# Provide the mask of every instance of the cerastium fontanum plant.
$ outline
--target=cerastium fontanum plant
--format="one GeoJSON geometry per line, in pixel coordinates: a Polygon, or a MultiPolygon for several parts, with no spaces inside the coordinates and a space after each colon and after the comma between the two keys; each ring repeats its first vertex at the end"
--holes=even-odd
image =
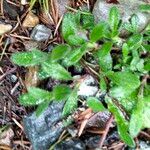
{"type": "MultiPolygon", "coordinates": [[[[110,111],[113,115],[117,124],[117,128],[121,139],[130,147],[134,147],[135,145],[134,139],[143,128],[150,128],[150,85],[148,84],[150,67],[150,59],[148,59],[150,47],[148,42],[150,38],[150,30],[149,25],[146,30],[141,33],[137,33],[137,23],[138,19],[136,15],[131,18],[131,22],[127,24],[121,24],[120,15],[118,10],[116,7],[112,7],[109,14],[109,18],[107,22],[100,22],[95,25],[91,14],[88,15],[84,13],[68,13],[64,16],[62,24],[62,35],[67,44],[61,44],[57,46],[49,53],[43,52],[37,49],[34,49],[30,52],[23,52],[12,54],[12,61],[19,66],[39,66],[39,70],[38,74],[40,79],[44,79],[50,77],[59,80],[63,80],[65,81],[74,80],[67,68],[71,66],[82,64],[82,62],[89,64],[86,60],[86,55],[92,55],[99,67],[99,69],[93,72],[98,77],[100,90],[106,93],[105,100],[107,104],[107,108],[102,105],[104,104],[95,97],[87,97],[87,105],[93,109],[94,112],[106,110],[110,111]],[[121,28],[124,28],[130,32],[130,38],[122,40],[119,36],[121,28]]],[[[66,101],[63,111],[63,116],[70,115],[77,106],[78,97],[77,93],[79,85],[78,82],[72,89],[67,85],[57,85],[51,92],[35,87],[28,88],[28,93],[21,95],[19,99],[20,103],[25,106],[29,106],[38,105],[36,112],[38,116],[48,105],[52,101],[66,101]]],[[[142,6],[141,9],[147,11],[146,7],[142,6]]],[[[93,71],[96,68],[92,68],[93,71]]]]}

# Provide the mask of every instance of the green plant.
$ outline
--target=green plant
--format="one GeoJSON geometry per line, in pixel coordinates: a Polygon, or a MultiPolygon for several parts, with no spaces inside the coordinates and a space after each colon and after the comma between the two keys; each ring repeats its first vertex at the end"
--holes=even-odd
{"type": "MultiPolygon", "coordinates": [[[[93,72],[98,77],[100,89],[106,93],[105,100],[109,108],[105,108],[101,102],[95,97],[89,97],[87,101],[88,106],[90,107],[95,111],[102,111],[107,109],[109,111],[114,115],[120,137],[127,145],[134,147],[135,145],[134,139],[143,128],[150,128],[149,117],[150,119],[150,86],[148,83],[150,67],[149,58],[149,51],[150,49],[148,41],[150,37],[150,32],[149,27],[142,33],[138,33],[136,23],[138,19],[135,15],[133,17],[130,24],[126,25],[121,24],[121,21],[118,9],[116,7],[112,7],[110,11],[108,22],[101,22],[96,25],[92,22],[93,18],[93,15],[88,15],[88,19],[86,19],[85,14],[79,13],[67,13],[64,17],[62,24],[62,34],[67,44],[61,44],[55,47],[51,53],[46,53],[35,49],[30,52],[25,52],[13,54],[12,57],[13,62],[21,66],[30,66],[39,65],[39,78],[44,79],[50,77],[60,80],[74,80],[66,69],[74,64],[74,66],[85,63],[93,72]],[[96,68],[91,68],[92,64],[86,61],[86,55],[92,55],[99,66],[99,70],[93,70],[96,68]],[[119,37],[120,31],[123,27],[131,32],[131,36],[127,39],[122,39],[119,37]],[[88,31],[89,36],[86,35],[88,31]]],[[[26,106],[39,105],[36,111],[38,115],[47,107],[50,101],[55,100],[66,100],[66,102],[63,111],[63,115],[69,115],[77,106],[78,95],[77,94],[78,88],[80,83],[75,82],[73,90],[66,85],[58,85],[50,92],[38,88],[32,87],[28,89],[28,93],[24,94],[20,97],[20,103],[26,106]]]]}

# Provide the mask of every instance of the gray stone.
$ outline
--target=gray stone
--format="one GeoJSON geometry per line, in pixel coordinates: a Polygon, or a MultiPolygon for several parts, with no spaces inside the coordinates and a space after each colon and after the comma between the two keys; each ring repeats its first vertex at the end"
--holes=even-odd
{"type": "Polygon", "coordinates": [[[66,10],[67,12],[67,7],[65,6],[70,6],[71,2],[71,0],[56,0],[54,1],[56,6],[57,6],[58,12],[59,17],[60,17],[65,14],[66,10]]]}
{"type": "MultiPolygon", "coordinates": [[[[140,140],[138,144],[139,144],[140,150],[150,150],[150,142],[149,141],[145,142],[147,141],[142,141],[140,140]]],[[[132,148],[127,148],[130,150],[135,150],[135,147],[134,149],[132,148]]]]}
{"type": "Polygon", "coordinates": [[[16,7],[13,5],[9,3],[5,0],[3,1],[3,5],[4,13],[6,13],[10,18],[15,20],[15,18],[16,20],[18,15],[18,11],[17,7],[16,7]]]}
{"type": "Polygon", "coordinates": [[[25,50],[30,51],[35,48],[37,49],[41,49],[42,45],[42,42],[40,42],[29,40],[31,41],[26,41],[23,43],[25,47],[25,50]]]}
{"type": "Polygon", "coordinates": [[[99,142],[101,137],[98,135],[94,136],[91,136],[85,139],[85,142],[88,149],[92,149],[95,150],[95,147],[96,149],[99,145],[99,142]]]}
{"type": "Polygon", "coordinates": [[[24,126],[25,132],[27,136],[31,142],[33,147],[33,150],[46,150],[58,139],[64,128],[63,124],[64,123],[60,122],[61,118],[62,109],[64,105],[64,103],[59,103],[53,102],[38,118],[33,112],[32,114],[25,117],[23,123],[24,121],[24,126]]]}
{"type": "Polygon", "coordinates": [[[140,148],[140,150],[150,150],[150,142],[141,141],[139,142],[140,148]]]}
{"type": "Polygon", "coordinates": [[[106,125],[111,115],[112,114],[108,111],[102,111],[104,112],[99,112],[93,115],[88,121],[86,125],[86,128],[95,127],[93,128],[104,129],[106,128],[106,125]]]}
{"type": "Polygon", "coordinates": [[[17,77],[16,75],[12,74],[10,77],[11,80],[14,84],[16,82],[18,78],[17,77]]]}
{"type": "Polygon", "coordinates": [[[98,87],[95,80],[92,76],[88,75],[89,76],[86,76],[84,80],[81,84],[79,88],[78,95],[79,96],[84,97],[82,98],[86,98],[90,96],[94,96],[98,91],[98,87]]]}
{"type": "Polygon", "coordinates": [[[66,140],[59,144],[53,149],[55,150],[86,150],[85,144],[80,140],[78,139],[68,139],[70,140],[66,140]]]}
{"type": "MultiPolygon", "coordinates": [[[[97,1],[94,6],[93,10],[93,14],[95,19],[95,22],[98,23],[98,22],[103,20],[106,21],[108,20],[109,11],[111,7],[115,6],[119,9],[121,16],[123,25],[125,23],[129,23],[129,21],[134,13],[135,14],[136,14],[139,20],[138,23],[138,31],[140,32],[144,30],[150,21],[150,17],[149,13],[144,12],[140,12],[139,8],[138,10],[140,4],[146,4],[141,0],[142,1],[136,0],[120,0],[118,4],[107,3],[106,0],[97,0],[97,1]]],[[[122,29],[121,32],[120,36],[127,36],[128,34],[128,32],[127,31],[122,29]]]]}
{"type": "Polygon", "coordinates": [[[35,40],[36,41],[44,41],[50,39],[48,38],[52,38],[52,33],[51,29],[48,28],[44,25],[38,24],[40,25],[36,25],[32,31],[31,36],[30,34],[31,39],[35,40]]]}

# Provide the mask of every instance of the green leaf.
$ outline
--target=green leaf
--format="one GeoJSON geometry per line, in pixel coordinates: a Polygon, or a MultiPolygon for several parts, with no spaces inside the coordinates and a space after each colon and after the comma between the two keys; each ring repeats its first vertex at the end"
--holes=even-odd
{"type": "Polygon", "coordinates": [[[131,49],[137,50],[135,49],[137,49],[141,46],[143,38],[142,34],[135,34],[129,38],[127,42],[128,47],[131,49]]]}
{"type": "Polygon", "coordinates": [[[123,114],[120,110],[114,103],[111,99],[112,98],[106,97],[106,100],[108,104],[108,108],[113,114],[115,118],[115,120],[117,124],[118,132],[120,137],[127,145],[131,147],[135,147],[135,143],[132,137],[129,135],[128,130],[128,123],[123,114]]]}
{"type": "Polygon", "coordinates": [[[132,31],[135,32],[137,32],[138,26],[138,22],[139,20],[137,15],[133,15],[131,18],[132,31]]]}
{"type": "Polygon", "coordinates": [[[80,21],[80,14],[78,13],[66,13],[63,19],[62,24],[62,34],[64,39],[68,42],[68,37],[71,35],[75,35],[79,27],[80,21]]]}
{"type": "Polygon", "coordinates": [[[118,34],[117,30],[118,31],[120,19],[120,15],[117,7],[113,6],[110,10],[109,17],[109,21],[108,19],[109,23],[112,33],[113,37],[117,35],[118,34]]]}
{"type": "Polygon", "coordinates": [[[137,15],[133,15],[131,18],[130,23],[126,23],[124,24],[124,28],[130,32],[134,33],[137,32],[138,26],[138,22],[139,20],[137,15]]]}
{"type": "Polygon", "coordinates": [[[44,102],[39,105],[38,106],[35,112],[37,117],[38,117],[48,108],[49,104],[49,102],[44,102]]]}
{"type": "MultiPolygon", "coordinates": [[[[85,43],[85,39],[82,38],[81,35],[70,35],[70,36],[68,36],[68,43],[71,44],[71,45],[80,46],[82,44],[85,43]]],[[[83,35],[83,36],[85,36],[83,35]]],[[[82,33],[81,33],[82,34],[82,33]]],[[[83,34],[84,34],[84,33],[83,34]]]]}
{"type": "Polygon", "coordinates": [[[142,117],[143,113],[143,103],[142,99],[139,99],[137,104],[135,108],[133,110],[130,121],[129,128],[129,132],[132,137],[136,137],[142,128],[143,124],[143,115],[142,117]]]}
{"type": "Polygon", "coordinates": [[[88,46],[84,45],[81,47],[77,48],[73,50],[69,53],[68,52],[68,56],[63,60],[65,61],[63,61],[66,66],[69,66],[74,65],[80,61],[80,60],[87,51],[87,47],[88,46]]]}
{"type": "Polygon", "coordinates": [[[129,146],[134,148],[135,147],[135,143],[133,139],[128,132],[126,128],[124,128],[124,125],[117,123],[118,127],[117,125],[119,136],[120,134],[120,138],[129,146]]]}
{"type": "Polygon", "coordinates": [[[140,81],[137,75],[134,74],[128,71],[124,71],[122,72],[116,72],[107,74],[107,76],[113,83],[114,84],[118,87],[117,90],[116,95],[118,91],[119,92],[121,92],[117,94],[121,94],[122,93],[128,95],[130,94],[140,86],[140,81]]]}
{"type": "Polygon", "coordinates": [[[101,77],[100,82],[100,88],[102,91],[106,91],[107,89],[107,85],[105,81],[104,77],[101,77]]]}
{"type": "Polygon", "coordinates": [[[20,104],[24,105],[25,106],[31,106],[38,105],[46,101],[46,100],[50,101],[52,98],[52,94],[49,92],[38,88],[32,87],[31,86],[28,90],[28,93],[26,94],[21,95],[19,99],[20,104]]]}
{"type": "Polygon", "coordinates": [[[134,58],[133,59],[130,64],[130,68],[133,72],[134,71],[144,72],[144,60],[136,57],[134,58]]]}
{"type": "Polygon", "coordinates": [[[77,96],[78,87],[75,87],[71,93],[67,101],[66,101],[65,105],[63,109],[62,115],[65,116],[66,116],[73,112],[74,109],[77,108],[78,95],[77,96]]]}
{"type": "Polygon", "coordinates": [[[139,7],[140,10],[145,12],[146,11],[147,12],[148,11],[149,13],[150,9],[150,4],[141,4],[139,7]]]}
{"type": "Polygon", "coordinates": [[[98,52],[98,54],[97,52],[99,64],[100,66],[102,71],[106,72],[111,70],[112,68],[112,59],[110,53],[112,47],[112,43],[110,42],[106,42],[108,43],[104,43],[102,47],[98,52]]]}
{"type": "Polygon", "coordinates": [[[105,107],[103,105],[97,98],[93,97],[89,97],[87,100],[87,103],[90,108],[95,112],[104,111],[105,109],[105,107]]]}
{"type": "Polygon", "coordinates": [[[57,63],[45,62],[43,62],[41,69],[41,71],[39,73],[39,77],[42,79],[49,77],[51,77],[55,79],[62,80],[72,80],[72,78],[70,74],[64,67],[57,63]]]}
{"type": "Polygon", "coordinates": [[[107,27],[107,23],[105,22],[101,22],[95,26],[90,34],[90,38],[91,42],[96,42],[104,37],[107,27]]]}
{"type": "Polygon", "coordinates": [[[150,71],[150,59],[148,59],[145,63],[144,68],[146,71],[150,71]]]}
{"type": "Polygon", "coordinates": [[[68,86],[64,85],[58,85],[54,87],[53,91],[53,95],[54,99],[59,101],[60,100],[66,100],[68,97],[71,91],[71,90],[68,86]]]}
{"type": "Polygon", "coordinates": [[[11,60],[16,64],[20,66],[31,66],[38,65],[47,59],[47,57],[46,53],[43,52],[39,50],[35,49],[31,50],[33,51],[27,52],[22,52],[16,53],[12,55],[11,60]]]}
{"type": "Polygon", "coordinates": [[[81,14],[82,27],[85,29],[90,30],[94,27],[94,18],[93,13],[92,15],[89,11],[90,14],[81,14]]]}
{"type": "Polygon", "coordinates": [[[57,46],[52,50],[51,59],[54,63],[55,62],[61,59],[65,58],[65,57],[70,50],[71,49],[69,45],[65,44],[62,44],[57,46]]]}
{"type": "Polygon", "coordinates": [[[129,52],[129,48],[127,44],[125,42],[122,47],[123,61],[125,64],[127,61],[129,52]]]}
{"type": "Polygon", "coordinates": [[[143,101],[145,101],[144,105],[144,109],[142,117],[143,119],[143,128],[150,128],[150,100],[150,96],[146,98],[148,99],[143,101]],[[149,102],[147,102],[148,100],[149,102]]]}

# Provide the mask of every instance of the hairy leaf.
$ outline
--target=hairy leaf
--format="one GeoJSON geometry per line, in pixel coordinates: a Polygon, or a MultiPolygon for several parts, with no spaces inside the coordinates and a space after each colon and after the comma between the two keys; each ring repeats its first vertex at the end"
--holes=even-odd
{"type": "Polygon", "coordinates": [[[107,23],[105,22],[101,22],[95,26],[90,34],[90,38],[91,42],[96,42],[104,37],[107,27],[107,23]]]}
{"type": "Polygon", "coordinates": [[[87,103],[90,108],[95,112],[104,111],[105,109],[105,107],[103,105],[97,98],[93,97],[89,97],[87,100],[87,103]]]}
{"type": "Polygon", "coordinates": [[[68,86],[64,85],[58,85],[54,87],[53,92],[53,96],[55,100],[66,100],[69,95],[71,91],[71,90],[68,86]]]}
{"type": "Polygon", "coordinates": [[[12,55],[11,60],[16,64],[20,66],[31,66],[38,65],[47,59],[47,57],[46,53],[43,52],[39,50],[35,49],[31,50],[33,51],[28,52],[24,52],[16,53],[12,55]]]}
{"type": "Polygon", "coordinates": [[[118,94],[124,94],[128,95],[130,94],[140,86],[140,81],[137,75],[134,74],[128,71],[122,71],[124,72],[119,72],[111,73],[108,75],[107,75],[109,79],[111,79],[112,82],[118,87],[116,93],[116,95],[118,91],[118,94]]]}
{"type": "Polygon", "coordinates": [[[69,45],[63,44],[57,46],[52,50],[51,59],[53,62],[54,62],[59,60],[65,58],[67,54],[70,50],[71,49],[69,45]]]}
{"type": "Polygon", "coordinates": [[[141,4],[139,7],[140,10],[146,12],[144,11],[148,12],[146,11],[150,12],[150,4],[141,4]]]}
{"type": "Polygon", "coordinates": [[[47,109],[49,105],[49,100],[48,102],[44,102],[39,105],[38,106],[35,112],[37,117],[38,117],[47,109]]]}
{"type": "Polygon", "coordinates": [[[117,32],[119,27],[120,18],[119,9],[118,11],[117,7],[113,6],[110,11],[109,16],[109,21],[108,19],[109,23],[112,33],[113,37],[117,35],[119,33],[117,32]]]}
{"type": "Polygon", "coordinates": [[[81,14],[82,27],[85,29],[87,29],[91,30],[94,26],[94,18],[93,13],[92,15],[89,11],[89,14],[81,14]]]}
{"type": "Polygon", "coordinates": [[[62,115],[65,116],[66,116],[73,112],[74,109],[77,108],[78,95],[77,96],[78,87],[75,87],[71,93],[67,101],[66,101],[65,105],[63,109],[62,115]]]}
{"type": "Polygon", "coordinates": [[[141,34],[135,34],[129,38],[127,42],[128,47],[131,49],[135,50],[139,48],[141,46],[143,37],[141,34]]]}
{"type": "Polygon", "coordinates": [[[64,67],[57,63],[53,63],[45,62],[42,64],[41,70],[39,74],[39,77],[42,79],[49,77],[51,77],[55,79],[62,80],[72,80],[72,78],[70,74],[64,67]]]}
{"type": "Polygon", "coordinates": [[[113,102],[110,98],[106,98],[106,100],[108,104],[108,108],[113,114],[115,118],[117,124],[118,132],[120,136],[120,137],[125,143],[131,147],[135,147],[135,143],[133,139],[128,132],[129,128],[128,130],[128,123],[123,114],[120,110],[113,102]]]}
{"type": "Polygon", "coordinates": [[[38,105],[46,101],[47,99],[48,101],[52,100],[52,94],[49,92],[38,88],[32,87],[31,86],[28,90],[28,93],[26,94],[21,95],[19,99],[21,100],[19,100],[20,104],[21,104],[25,106],[31,106],[38,105]]]}
{"type": "Polygon", "coordinates": [[[135,108],[133,110],[130,121],[129,128],[130,135],[133,137],[136,137],[142,128],[143,124],[143,115],[142,117],[143,113],[143,103],[142,99],[139,99],[137,104],[135,108]]]}
{"type": "MultiPolygon", "coordinates": [[[[74,45],[74,46],[80,46],[81,44],[85,43],[85,39],[84,39],[85,37],[84,38],[82,36],[85,36],[84,32],[83,33],[81,33],[82,34],[82,36],[81,35],[78,35],[78,33],[76,32],[77,34],[76,35],[70,35],[70,36],[68,36],[68,40],[70,45],[74,45]]],[[[79,33],[80,34],[80,33],[79,33]]]]}
{"type": "Polygon", "coordinates": [[[86,45],[82,45],[84,46],[75,49],[71,51],[68,55],[69,56],[65,58],[64,61],[65,65],[69,66],[74,65],[80,61],[80,60],[87,51],[87,46],[86,45]]]}
{"type": "Polygon", "coordinates": [[[123,61],[125,64],[127,61],[129,52],[129,48],[127,44],[125,42],[122,47],[123,61]]]}
{"type": "Polygon", "coordinates": [[[112,59],[110,53],[112,47],[112,43],[110,42],[106,42],[108,43],[103,44],[102,48],[98,51],[97,56],[98,54],[98,59],[101,70],[105,72],[110,71],[112,68],[112,59]]]}

